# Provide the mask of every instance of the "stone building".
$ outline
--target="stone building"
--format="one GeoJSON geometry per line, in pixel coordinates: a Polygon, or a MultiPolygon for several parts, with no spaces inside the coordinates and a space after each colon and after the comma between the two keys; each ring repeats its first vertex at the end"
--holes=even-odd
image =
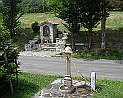
{"type": "Polygon", "coordinates": [[[65,44],[66,44],[67,34],[64,32],[60,31],[57,29],[57,25],[59,25],[59,24],[55,22],[50,20],[46,20],[46,21],[40,23],[38,26],[40,26],[40,35],[38,35],[34,38],[28,42],[29,43],[25,45],[25,50],[28,51],[35,51],[48,50],[46,51],[51,50],[60,51],[64,50],[65,44]],[[41,43],[36,43],[39,42],[41,43]]]}
{"type": "Polygon", "coordinates": [[[54,23],[53,21],[45,21],[39,24],[40,28],[40,32],[41,44],[46,43],[55,43],[56,41],[57,36],[58,38],[58,32],[57,27],[58,23],[54,23]]]}

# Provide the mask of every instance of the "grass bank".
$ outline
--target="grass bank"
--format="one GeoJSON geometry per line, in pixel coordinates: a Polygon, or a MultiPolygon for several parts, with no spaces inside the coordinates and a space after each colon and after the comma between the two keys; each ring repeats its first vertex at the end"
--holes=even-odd
{"type": "Polygon", "coordinates": [[[51,13],[52,14],[48,13],[25,13],[20,19],[21,22],[23,27],[26,28],[30,28],[32,23],[35,22],[41,22],[45,20],[50,18],[54,18],[55,16],[55,15],[51,13]]]}
{"type": "Polygon", "coordinates": [[[32,23],[36,22],[40,23],[46,20],[50,20],[55,22],[59,24],[58,27],[60,30],[64,30],[66,28],[62,25],[62,21],[63,23],[64,21],[56,17],[55,16],[53,13],[27,13],[23,15],[20,19],[21,22],[23,27],[26,28],[30,28],[32,23]]]}
{"type": "Polygon", "coordinates": [[[123,12],[110,12],[110,14],[108,18],[107,17],[106,25],[106,29],[116,30],[120,30],[118,29],[123,28],[123,12]]]}
{"type": "MultiPolygon", "coordinates": [[[[37,92],[41,89],[45,87],[54,80],[58,78],[62,78],[58,76],[45,75],[37,74],[21,73],[19,76],[19,82],[18,86],[19,85],[17,89],[16,87],[15,91],[14,89],[15,93],[14,95],[7,96],[7,93],[6,96],[2,97],[3,98],[30,98],[37,92]]],[[[93,98],[123,98],[123,82],[110,80],[97,80],[97,89],[95,93],[93,94],[93,98]]]]}
{"type": "MultiPolygon", "coordinates": [[[[30,28],[31,24],[36,21],[39,22],[41,22],[48,19],[52,19],[57,22],[61,24],[60,25],[59,28],[62,29],[64,28],[61,23],[61,20],[56,17],[55,16],[53,13],[25,13],[20,19],[21,22],[23,27],[26,28],[30,28]]],[[[123,15],[123,12],[110,12],[110,14],[108,18],[107,17],[106,26],[107,29],[118,30],[119,28],[123,28],[123,17],[122,19],[123,15]]],[[[101,26],[100,25],[95,29],[96,31],[100,29],[101,26]]],[[[0,13],[0,25],[2,22],[2,18],[0,13]]],[[[87,29],[83,29],[83,28],[80,30],[84,31],[87,29]]]]}

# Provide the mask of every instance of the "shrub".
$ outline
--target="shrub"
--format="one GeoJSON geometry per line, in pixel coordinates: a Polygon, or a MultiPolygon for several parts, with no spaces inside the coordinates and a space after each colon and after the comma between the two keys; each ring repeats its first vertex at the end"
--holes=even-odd
{"type": "Polygon", "coordinates": [[[38,27],[38,22],[35,22],[31,24],[32,30],[36,33],[38,33],[40,29],[39,25],[38,27]]]}
{"type": "Polygon", "coordinates": [[[7,32],[0,31],[0,83],[2,86],[0,88],[0,95],[2,95],[7,89],[7,93],[9,89],[10,92],[10,88],[12,93],[13,93],[13,89],[12,91],[13,88],[12,83],[13,77],[17,76],[16,77],[17,81],[18,80],[17,75],[18,77],[18,69],[17,71],[18,66],[17,61],[17,57],[19,53],[19,51],[17,47],[12,41],[10,38],[10,34],[7,32]]]}

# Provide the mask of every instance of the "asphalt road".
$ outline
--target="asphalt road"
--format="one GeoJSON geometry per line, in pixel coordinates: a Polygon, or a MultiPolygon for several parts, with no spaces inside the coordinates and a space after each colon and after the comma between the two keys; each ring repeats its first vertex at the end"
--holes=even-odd
{"type": "MultiPolygon", "coordinates": [[[[90,77],[90,73],[93,71],[95,71],[97,75],[97,78],[105,79],[118,80],[122,80],[123,82],[123,60],[115,60],[117,61],[109,60],[93,60],[81,59],[77,59],[73,58],[72,60],[78,67],[83,76],[90,77]]],[[[64,76],[65,74],[65,58],[54,58],[31,56],[19,56],[19,60],[21,64],[20,66],[20,70],[27,72],[34,73],[46,74],[55,75],[60,75],[64,76]]],[[[72,76],[77,76],[77,73],[74,66],[71,63],[71,68],[72,76]]]]}

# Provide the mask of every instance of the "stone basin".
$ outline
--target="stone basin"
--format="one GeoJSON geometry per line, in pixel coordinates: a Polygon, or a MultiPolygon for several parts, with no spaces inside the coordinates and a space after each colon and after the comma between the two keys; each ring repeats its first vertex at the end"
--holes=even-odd
{"type": "Polygon", "coordinates": [[[39,91],[39,92],[35,94],[33,98],[92,98],[91,94],[92,96],[91,88],[89,84],[90,83],[85,83],[85,81],[82,81],[80,82],[76,80],[73,80],[73,84],[71,85],[75,85],[71,87],[73,88],[66,87],[68,88],[61,86],[63,81],[63,79],[58,79],[54,81],[49,85],[43,89],[39,91]],[[67,93],[60,92],[62,91],[59,89],[61,87],[63,90],[66,89],[64,90],[68,89],[67,93]],[[73,92],[69,92],[69,90],[71,91],[73,92]]]}

